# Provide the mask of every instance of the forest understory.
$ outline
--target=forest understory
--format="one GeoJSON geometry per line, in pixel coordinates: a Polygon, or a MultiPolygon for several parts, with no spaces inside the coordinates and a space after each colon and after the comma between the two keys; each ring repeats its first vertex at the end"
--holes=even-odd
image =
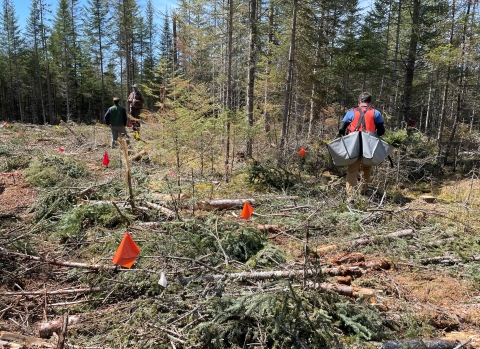
{"type": "Polygon", "coordinates": [[[334,167],[319,140],[305,142],[306,155],[301,157],[293,145],[283,167],[275,166],[277,155],[269,140],[259,140],[253,152],[255,160],[242,159],[242,152],[234,149],[231,161],[229,179],[226,183],[222,141],[207,137],[195,139],[176,137],[158,122],[144,123],[139,141],[131,134],[128,153],[121,147],[110,149],[110,130],[104,125],[76,125],[43,126],[5,123],[0,129],[0,344],[2,348],[447,348],[480,348],[480,191],[476,155],[467,159],[455,158],[456,173],[450,167],[437,165],[429,156],[414,157],[429,142],[416,133],[415,141],[398,148],[393,155],[393,168],[387,162],[374,169],[374,179],[366,195],[357,195],[353,204],[346,204],[344,170],[334,167]],[[130,269],[114,265],[111,261],[126,231],[142,250],[130,269]],[[246,200],[255,208],[249,220],[239,216],[246,200]],[[166,288],[159,284],[162,272],[167,281],[166,288]],[[106,151],[110,160],[107,167],[102,163],[106,151]]]}

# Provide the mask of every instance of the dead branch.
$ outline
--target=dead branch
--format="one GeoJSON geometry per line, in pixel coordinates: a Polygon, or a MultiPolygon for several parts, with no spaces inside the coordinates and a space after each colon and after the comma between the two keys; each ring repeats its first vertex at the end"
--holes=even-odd
{"type": "Polygon", "coordinates": [[[60,120],[61,125],[66,127],[70,132],[77,140],[79,143],[83,143],[85,140],[86,139],[85,136],[82,135],[83,138],[81,138],[75,134],[71,128],[62,120],[60,120]]]}
{"type": "Polygon", "coordinates": [[[132,224],[129,218],[124,215],[120,210],[118,206],[112,201],[112,203],[115,208],[121,217],[126,221],[128,225],[132,225],[132,224]]]}
{"type": "Polygon", "coordinates": [[[463,260],[449,257],[445,257],[439,256],[440,257],[436,257],[421,259],[420,261],[422,265],[435,264],[441,264],[452,265],[459,264],[471,261],[476,262],[480,261],[480,257],[476,256],[473,256],[468,259],[463,260]]]}
{"type": "Polygon", "coordinates": [[[69,316],[66,313],[62,318],[55,320],[43,323],[38,323],[37,327],[40,338],[45,338],[43,339],[49,338],[55,333],[59,334],[60,331],[63,331],[65,320],[67,320],[67,326],[68,324],[72,325],[81,322],[81,316],[69,316]]]}
{"type": "Polygon", "coordinates": [[[145,205],[150,208],[153,209],[154,209],[163,213],[167,216],[167,218],[171,219],[175,218],[175,212],[167,208],[153,203],[147,202],[145,202],[145,205]]]}
{"type": "MultiPolygon", "coordinates": [[[[278,279],[292,279],[296,277],[300,277],[307,276],[311,277],[317,275],[318,272],[310,269],[306,270],[275,271],[261,272],[245,272],[225,274],[221,274],[202,276],[182,277],[178,279],[182,283],[187,283],[194,280],[207,281],[216,281],[228,279],[235,279],[235,281],[255,280],[278,279]]],[[[361,265],[355,266],[343,266],[332,268],[323,268],[320,273],[332,276],[343,276],[350,275],[359,276],[364,274],[366,270],[378,268],[381,269],[387,269],[390,267],[389,262],[387,266],[383,260],[376,262],[358,263],[361,265]]]]}
{"type": "Polygon", "coordinates": [[[40,348],[53,348],[54,345],[42,339],[31,336],[29,336],[8,332],[4,332],[0,331],[0,347],[3,348],[16,349],[25,348],[25,343],[29,343],[30,345],[34,345],[40,348]]]}
{"type": "Polygon", "coordinates": [[[284,229],[282,226],[278,225],[270,225],[266,224],[262,225],[258,224],[260,225],[257,225],[257,229],[263,232],[275,233],[279,233],[284,229]]]}
{"type": "Polygon", "coordinates": [[[34,256],[20,253],[16,252],[8,251],[5,249],[0,247],[0,255],[12,256],[24,258],[28,260],[32,260],[45,263],[54,265],[70,267],[75,268],[80,268],[94,270],[113,270],[117,269],[117,266],[113,265],[89,264],[76,262],[71,262],[55,259],[49,259],[39,256],[34,256]]]}
{"type": "Polygon", "coordinates": [[[60,334],[59,335],[59,339],[57,345],[57,349],[63,349],[65,344],[65,341],[67,336],[67,332],[69,321],[68,313],[65,313],[63,317],[63,322],[61,328],[60,334]]]}
{"type": "Polygon", "coordinates": [[[256,204],[254,199],[215,199],[217,200],[205,201],[201,201],[197,202],[197,206],[194,208],[208,211],[213,210],[220,210],[237,209],[242,208],[245,203],[248,202],[252,205],[256,204]]]}
{"type": "Polygon", "coordinates": [[[307,282],[307,286],[313,289],[325,292],[330,291],[346,296],[355,298],[359,298],[361,297],[366,298],[370,298],[383,291],[377,290],[346,285],[341,284],[321,283],[315,283],[311,281],[307,282]]]}
{"type": "Polygon", "coordinates": [[[393,341],[388,341],[380,344],[379,348],[384,349],[402,349],[415,348],[438,349],[455,349],[458,343],[457,341],[443,340],[438,339],[430,340],[424,340],[419,339],[415,340],[393,341]]]}
{"type": "Polygon", "coordinates": [[[472,341],[472,338],[469,339],[459,344],[454,348],[452,349],[459,349],[466,345],[472,341]]]}
{"type": "Polygon", "coordinates": [[[413,237],[414,233],[412,229],[405,229],[407,230],[403,230],[390,233],[384,236],[370,237],[371,236],[367,237],[360,238],[355,240],[353,244],[354,246],[365,245],[382,242],[383,241],[395,238],[402,238],[413,237]]]}
{"type": "Polygon", "coordinates": [[[5,292],[1,292],[0,295],[5,296],[36,295],[57,295],[70,294],[89,293],[102,291],[102,289],[98,287],[89,287],[91,288],[69,289],[49,291],[42,290],[34,291],[17,291],[5,292]]]}
{"type": "Polygon", "coordinates": [[[126,181],[127,187],[129,194],[129,202],[131,206],[132,209],[135,209],[134,196],[133,197],[132,183],[128,153],[128,150],[127,145],[125,139],[121,138],[120,137],[120,142],[123,148],[125,158],[126,168],[126,181]]]}
{"type": "Polygon", "coordinates": [[[143,156],[147,154],[148,153],[144,150],[140,151],[139,153],[132,155],[131,159],[132,161],[136,161],[140,160],[143,156]]]}

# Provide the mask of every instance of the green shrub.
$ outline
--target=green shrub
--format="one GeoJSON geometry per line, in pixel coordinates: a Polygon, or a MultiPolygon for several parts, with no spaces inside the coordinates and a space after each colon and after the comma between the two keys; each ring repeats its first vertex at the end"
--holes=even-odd
{"type": "Polygon", "coordinates": [[[26,181],[34,186],[46,188],[49,187],[66,185],[71,182],[71,179],[77,179],[86,176],[87,172],[85,165],[81,162],[75,161],[66,157],[58,156],[46,156],[42,158],[40,157],[32,162],[29,167],[24,173],[26,181]]]}
{"type": "Polygon", "coordinates": [[[287,170],[283,169],[279,169],[271,167],[266,167],[261,164],[255,161],[248,169],[248,182],[252,184],[257,184],[261,185],[276,188],[274,189],[284,190],[292,187],[298,180],[297,176],[287,170]]]}

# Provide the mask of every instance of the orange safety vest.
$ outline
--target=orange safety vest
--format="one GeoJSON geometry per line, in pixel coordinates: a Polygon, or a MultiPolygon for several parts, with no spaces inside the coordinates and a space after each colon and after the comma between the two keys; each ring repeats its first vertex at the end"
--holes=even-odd
{"type": "MultiPolygon", "coordinates": [[[[364,112],[364,118],[366,129],[367,131],[374,132],[376,131],[376,126],[374,122],[374,117],[375,109],[366,107],[361,107],[364,112]]],[[[359,109],[360,107],[356,108],[354,108],[354,118],[352,122],[350,124],[348,128],[348,133],[354,132],[360,120],[360,113],[359,109]]],[[[361,124],[358,130],[362,131],[363,126],[361,124]]]]}

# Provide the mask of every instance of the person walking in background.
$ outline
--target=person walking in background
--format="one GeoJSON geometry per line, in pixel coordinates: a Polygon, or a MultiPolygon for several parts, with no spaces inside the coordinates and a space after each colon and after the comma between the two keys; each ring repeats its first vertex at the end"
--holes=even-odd
{"type": "Polygon", "coordinates": [[[138,88],[136,84],[132,85],[133,90],[128,97],[129,111],[131,118],[132,127],[135,132],[139,134],[140,130],[140,115],[144,101],[144,99],[138,88]]]}
{"type": "MultiPolygon", "coordinates": [[[[376,132],[377,136],[382,136],[385,132],[384,123],[384,119],[379,111],[371,107],[371,102],[372,98],[371,94],[367,92],[363,92],[358,99],[358,107],[350,109],[345,115],[339,127],[339,135],[344,135],[354,131],[360,121],[362,112],[364,116],[366,130],[363,130],[363,125],[360,126],[359,131],[376,132]]],[[[351,199],[353,190],[357,185],[358,177],[360,170],[363,172],[363,179],[360,187],[360,191],[363,195],[368,188],[368,184],[371,179],[371,166],[368,166],[362,163],[362,157],[360,156],[356,162],[348,166],[346,180],[346,190],[350,201],[351,199]]]]}
{"type": "Polygon", "coordinates": [[[129,138],[126,130],[127,120],[127,114],[125,108],[121,107],[119,104],[120,99],[116,97],[113,100],[114,105],[108,109],[104,116],[105,122],[111,129],[112,134],[112,138],[111,149],[115,148],[119,133],[126,138],[127,144],[129,144],[129,138]]]}

